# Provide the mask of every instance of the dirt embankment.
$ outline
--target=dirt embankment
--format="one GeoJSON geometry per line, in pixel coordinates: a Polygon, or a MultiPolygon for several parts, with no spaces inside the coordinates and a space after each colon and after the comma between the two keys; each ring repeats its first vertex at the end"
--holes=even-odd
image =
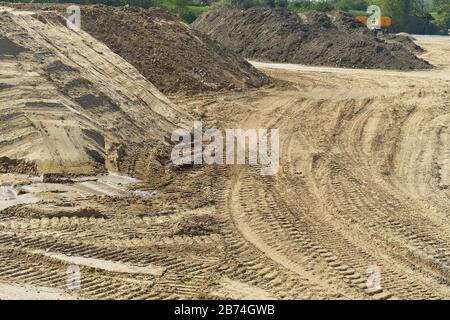
{"type": "MultiPolygon", "coordinates": [[[[258,87],[270,83],[271,79],[255,68],[239,56],[228,50],[199,31],[194,30],[175,15],[158,8],[143,9],[134,7],[126,8],[120,8],[101,5],[81,6],[81,28],[98,40],[104,43],[114,52],[126,60],[159,89],[164,93],[187,92],[198,92],[225,89],[240,89],[248,87],[258,87]]],[[[9,5],[19,9],[32,10],[57,10],[67,16],[66,11],[67,5],[13,4],[9,5]]]]}
{"type": "Polygon", "coordinates": [[[415,69],[427,69],[433,67],[427,62],[418,58],[409,50],[397,42],[385,42],[351,16],[343,12],[335,12],[328,14],[312,11],[301,15],[288,10],[282,9],[251,8],[247,10],[237,10],[225,8],[209,11],[200,16],[193,24],[194,28],[204,32],[228,48],[246,58],[268,61],[355,68],[373,68],[406,70],[415,69]]]}
{"type": "Polygon", "coordinates": [[[35,163],[22,160],[12,159],[5,157],[1,156],[3,157],[0,157],[0,174],[9,173],[20,173],[25,174],[36,175],[37,173],[36,165],[35,163]]]}
{"type": "Polygon", "coordinates": [[[388,43],[397,43],[403,45],[406,49],[415,54],[421,53],[425,50],[420,46],[415,43],[415,38],[407,33],[400,33],[396,34],[386,34],[379,37],[388,43]]]}
{"type": "Polygon", "coordinates": [[[1,37],[0,59],[0,157],[0,172],[51,173],[66,173],[89,174],[108,170],[117,171],[121,169],[121,160],[128,152],[144,145],[150,148],[165,141],[173,130],[188,121],[189,117],[175,106],[131,65],[100,42],[84,32],[77,32],[67,28],[64,19],[56,13],[32,12],[20,12],[7,8],[0,10],[0,31],[1,37]]]}

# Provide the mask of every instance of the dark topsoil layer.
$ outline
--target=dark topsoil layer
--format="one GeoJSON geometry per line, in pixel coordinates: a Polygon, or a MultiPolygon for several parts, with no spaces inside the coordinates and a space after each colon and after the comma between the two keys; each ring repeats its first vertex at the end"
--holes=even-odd
{"type": "Polygon", "coordinates": [[[399,42],[394,41],[386,42],[378,37],[353,17],[343,12],[334,12],[328,15],[324,13],[311,11],[304,14],[298,14],[285,9],[271,9],[255,7],[245,10],[222,8],[211,10],[201,15],[192,25],[196,29],[206,33],[226,47],[246,58],[264,61],[282,62],[355,68],[372,68],[405,70],[418,69],[428,69],[432,67],[429,63],[416,57],[414,53],[399,42]]]}
{"type": "MultiPolygon", "coordinates": [[[[81,28],[106,45],[112,50],[130,63],[162,92],[166,93],[185,92],[194,93],[202,91],[251,87],[259,87],[273,81],[242,58],[202,33],[193,29],[176,16],[159,8],[144,9],[132,7],[128,8],[95,5],[93,6],[81,6],[81,28]]],[[[66,16],[66,9],[68,5],[48,4],[19,4],[3,3],[3,5],[26,10],[56,10],[66,16]]]]}
{"type": "Polygon", "coordinates": [[[36,175],[37,173],[37,167],[35,163],[34,162],[30,162],[23,160],[11,159],[7,157],[2,156],[1,158],[0,156],[0,174],[11,173],[27,174],[32,175],[36,175]]]}
{"type": "Polygon", "coordinates": [[[415,38],[410,35],[406,33],[400,33],[396,34],[386,34],[379,37],[388,43],[397,43],[403,45],[406,49],[415,54],[424,52],[424,49],[418,45],[414,42],[415,38]]]}
{"type": "Polygon", "coordinates": [[[1,34],[0,37],[0,56],[16,56],[25,51],[27,51],[22,47],[9,40],[10,39],[1,38],[1,34]]]}

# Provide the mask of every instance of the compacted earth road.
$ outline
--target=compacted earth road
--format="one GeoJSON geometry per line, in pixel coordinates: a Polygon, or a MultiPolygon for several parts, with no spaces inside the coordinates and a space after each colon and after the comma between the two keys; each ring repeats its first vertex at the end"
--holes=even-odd
{"type": "Polygon", "coordinates": [[[290,81],[292,85],[287,88],[253,92],[245,96],[213,97],[201,113],[216,124],[233,117],[228,126],[238,128],[278,128],[280,132],[281,171],[275,176],[261,176],[258,168],[247,166],[229,167],[223,180],[223,191],[218,200],[218,211],[232,222],[234,243],[228,247],[247,269],[255,270],[241,280],[254,283],[278,297],[301,298],[305,297],[382,298],[432,299],[449,297],[450,208],[450,61],[445,53],[450,47],[448,38],[431,38],[418,41],[427,50],[423,57],[438,66],[433,70],[418,72],[390,72],[378,70],[352,70],[282,64],[253,63],[275,78],[290,81]],[[380,286],[370,287],[373,275],[378,277],[380,286]],[[276,275],[273,280],[267,273],[276,275]]]}

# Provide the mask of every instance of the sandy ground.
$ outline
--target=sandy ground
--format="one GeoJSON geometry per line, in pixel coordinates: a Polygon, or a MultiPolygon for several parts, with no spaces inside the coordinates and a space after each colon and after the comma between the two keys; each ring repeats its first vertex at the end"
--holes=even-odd
{"type": "MultiPolygon", "coordinates": [[[[418,41],[427,50],[422,56],[438,67],[434,70],[418,72],[393,72],[304,67],[295,65],[255,64],[275,78],[291,82],[287,86],[221,94],[213,93],[192,97],[175,96],[171,99],[195,118],[204,120],[210,128],[280,128],[281,169],[276,176],[261,176],[257,167],[247,165],[233,166],[200,166],[181,170],[165,181],[137,182],[123,185],[121,194],[88,194],[81,197],[69,197],[74,191],[61,188],[61,194],[48,199],[43,195],[42,183],[26,177],[2,183],[0,201],[10,201],[23,186],[39,186],[38,191],[28,190],[28,197],[42,196],[37,202],[7,207],[0,214],[0,298],[81,298],[104,299],[266,298],[283,299],[449,299],[450,214],[450,92],[450,40],[429,38],[418,41]],[[74,265],[80,267],[80,287],[74,290],[67,286],[68,268],[74,265]],[[158,192],[150,197],[142,197],[142,192],[158,192]],[[375,274],[380,286],[370,286],[375,274]]],[[[71,183],[63,188],[78,188],[78,183],[71,183]]]]}
{"type": "Polygon", "coordinates": [[[103,44],[85,32],[67,28],[65,24],[52,16],[48,17],[43,13],[22,12],[0,6],[0,34],[8,36],[0,47],[0,132],[0,156],[36,163],[38,172],[63,172],[91,174],[109,171],[118,171],[117,162],[120,154],[134,144],[155,144],[164,141],[165,136],[178,127],[179,119],[188,119],[187,115],[178,113],[174,105],[133,67],[103,44]]]}

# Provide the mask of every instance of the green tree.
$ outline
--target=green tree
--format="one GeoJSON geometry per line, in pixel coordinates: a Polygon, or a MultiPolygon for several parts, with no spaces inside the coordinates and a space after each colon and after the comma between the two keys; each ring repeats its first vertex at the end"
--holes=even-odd
{"type": "Polygon", "coordinates": [[[335,4],[335,8],[338,10],[347,11],[354,10],[361,11],[365,11],[369,5],[369,1],[367,0],[337,0],[335,4]]]}
{"type": "Polygon", "coordinates": [[[390,16],[392,19],[394,28],[398,31],[404,31],[408,23],[409,17],[413,16],[414,6],[414,0],[379,0],[378,3],[381,9],[382,16],[390,16]]]}
{"type": "Polygon", "coordinates": [[[275,3],[276,7],[284,8],[288,6],[288,0],[275,0],[275,3]]]}
{"type": "Polygon", "coordinates": [[[432,7],[433,11],[434,23],[437,27],[447,33],[450,28],[450,0],[435,0],[432,7]]]}

